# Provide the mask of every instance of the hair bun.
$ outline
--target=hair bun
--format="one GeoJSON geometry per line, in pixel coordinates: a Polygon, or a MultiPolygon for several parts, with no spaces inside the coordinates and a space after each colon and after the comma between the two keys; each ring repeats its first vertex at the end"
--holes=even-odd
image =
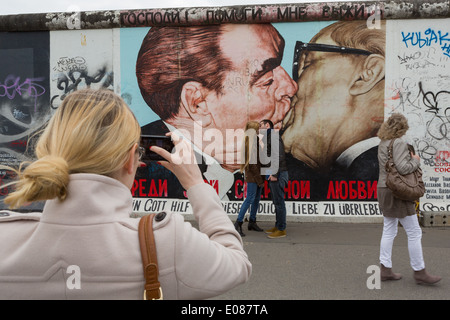
{"type": "Polygon", "coordinates": [[[51,199],[57,197],[61,200],[65,199],[67,195],[67,188],[69,181],[69,169],[67,161],[61,157],[48,155],[41,158],[32,163],[23,170],[21,174],[23,179],[24,186],[28,184],[27,193],[27,201],[37,201],[51,199]]]}

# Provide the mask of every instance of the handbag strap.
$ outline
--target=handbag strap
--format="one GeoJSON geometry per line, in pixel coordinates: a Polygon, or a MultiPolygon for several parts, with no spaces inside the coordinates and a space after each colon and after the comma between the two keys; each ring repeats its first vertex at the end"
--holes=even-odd
{"type": "Polygon", "coordinates": [[[162,300],[163,298],[162,290],[158,278],[158,266],[155,242],[153,232],[153,219],[156,214],[144,215],[140,220],[138,230],[139,236],[139,240],[141,252],[145,280],[144,295],[144,300],[162,300]]]}
{"type": "Polygon", "coordinates": [[[395,139],[396,138],[392,139],[388,147],[388,160],[392,160],[393,158],[393,146],[395,139]]]}

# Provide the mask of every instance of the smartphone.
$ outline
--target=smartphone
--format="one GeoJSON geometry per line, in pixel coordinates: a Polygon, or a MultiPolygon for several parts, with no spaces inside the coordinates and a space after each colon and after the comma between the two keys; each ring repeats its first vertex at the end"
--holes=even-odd
{"type": "Polygon", "coordinates": [[[157,161],[162,160],[167,160],[162,157],[156,153],[150,150],[150,146],[157,146],[162,148],[166,150],[170,153],[172,153],[174,146],[171,137],[166,136],[162,135],[141,135],[141,142],[140,146],[144,148],[145,152],[141,160],[143,162],[157,161]]]}
{"type": "Polygon", "coordinates": [[[414,147],[410,144],[407,144],[408,150],[414,155],[415,155],[415,151],[414,147]]]}

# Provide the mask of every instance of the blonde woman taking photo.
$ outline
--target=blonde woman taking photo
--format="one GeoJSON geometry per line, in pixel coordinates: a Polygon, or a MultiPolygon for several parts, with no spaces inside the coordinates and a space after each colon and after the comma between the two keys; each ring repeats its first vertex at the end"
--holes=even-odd
{"type": "MultiPolygon", "coordinates": [[[[130,191],[140,159],[140,127],[132,112],[122,99],[112,92],[105,90],[96,91],[87,89],[75,92],[67,96],[48,124],[38,141],[35,149],[37,160],[31,163],[22,164],[17,171],[18,179],[14,190],[4,201],[11,207],[17,208],[29,202],[47,200],[42,213],[19,214],[12,211],[3,212],[0,222],[0,287],[0,299],[143,299],[144,280],[138,233],[139,219],[129,218],[132,211],[132,196],[130,191]],[[67,282],[74,269],[79,271],[79,288],[68,288],[67,282]]],[[[184,151],[180,161],[178,153],[172,154],[158,147],[151,147],[153,151],[164,157],[167,161],[160,161],[163,166],[174,172],[186,190],[195,217],[199,224],[199,231],[186,222],[181,215],[169,212],[159,213],[153,224],[159,270],[159,277],[164,299],[201,299],[219,295],[248,280],[251,272],[251,265],[243,248],[242,241],[223,209],[215,191],[204,182],[197,164],[190,162],[192,154],[184,151]]],[[[184,140],[175,141],[175,146],[190,151],[190,147],[184,140]]]]}
{"type": "Polygon", "coordinates": [[[248,230],[252,230],[262,232],[263,230],[256,224],[256,216],[261,196],[262,189],[264,185],[264,178],[261,174],[261,167],[259,155],[260,143],[258,135],[259,129],[259,122],[255,121],[250,121],[246,123],[245,134],[241,152],[241,159],[240,171],[245,173],[244,175],[247,187],[247,195],[240,209],[235,225],[236,230],[240,233],[241,236],[245,236],[242,230],[242,226],[245,215],[250,206],[250,215],[249,219],[248,230]]]}

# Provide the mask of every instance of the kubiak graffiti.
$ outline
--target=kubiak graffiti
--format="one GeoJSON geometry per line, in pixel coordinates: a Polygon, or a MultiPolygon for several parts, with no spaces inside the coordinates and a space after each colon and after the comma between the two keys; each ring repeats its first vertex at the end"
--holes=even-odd
{"type": "MultiPolygon", "coordinates": [[[[405,114],[411,127],[404,138],[420,157],[427,192],[420,200],[420,209],[427,211],[450,211],[450,33],[448,12],[440,19],[382,19],[396,16],[392,8],[380,3],[379,16],[375,16],[377,7],[369,3],[335,4],[311,4],[233,7],[227,8],[196,8],[122,11],[112,27],[86,29],[85,13],[78,14],[66,30],[59,28],[36,32],[0,32],[0,164],[16,166],[23,160],[33,159],[33,138],[69,93],[86,87],[110,89],[121,95],[135,114],[144,134],[162,134],[177,130],[194,144],[204,180],[216,190],[227,214],[238,214],[248,188],[239,167],[243,130],[247,121],[271,119],[284,144],[289,181],[284,190],[288,216],[325,217],[381,217],[377,199],[377,184],[380,164],[377,157],[379,141],[377,133],[383,121],[395,112],[405,114]]],[[[132,190],[134,212],[141,213],[168,210],[190,214],[191,210],[185,192],[174,175],[156,163],[149,163],[147,167],[139,169],[132,190]]],[[[275,214],[267,181],[262,192],[258,214],[275,214]]],[[[14,179],[7,170],[0,170],[0,183],[14,179]]],[[[35,204],[22,210],[38,210],[42,204],[35,204]]],[[[11,190],[0,186],[0,198],[11,190]]],[[[397,17],[406,17],[402,10],[397,17]]]]}

